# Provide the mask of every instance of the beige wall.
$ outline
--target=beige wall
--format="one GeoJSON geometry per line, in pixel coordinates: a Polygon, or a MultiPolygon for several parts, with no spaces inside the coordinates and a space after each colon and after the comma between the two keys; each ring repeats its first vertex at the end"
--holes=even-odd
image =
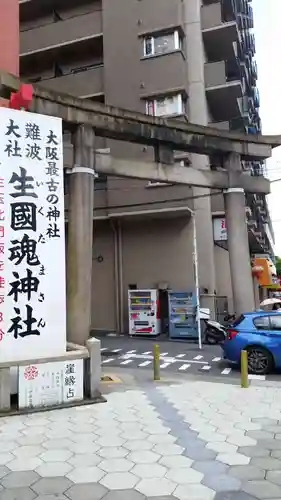
{"type": "MultiPolygon", "coordinates": [[[[125,332],[128,328],[128,311],[127,298],[129,284],[136,284],[140,288],[156,288],[160,282],[167,282],[170,287],[176,290],[181,290],[194,287],[192,256],[192,227],[188,216],[181,218],[169,218],[154,220],[149,219],[141,221],[122,221],[123,298],[123,309],[125,332]]],[[[109,221],[99,221],[94,224],[93,270],[92,307],[92,330],[116,330],[116,313],[114,269],[114,233],[109,221]],[[101,254],[104,262],[99,263],[94,259],[101,254]]]]}
{"type": "Polygon", "coordinates": [[[179,291],[194,286],[192,256],[192,226],[185,218],[179,219],[172,218],[155,221],[151,220],[140,222],[127,222],[123,223],[123,272],[124,294],[124,309],[125,327],[128,323],[127,306],[127,292],[129,284],[137,284],[138,288],[156,288],[160,282],[167,282],[169,287],[179,291]]]}
{"type": "Polygon", "coordinates": [[[233,311],[233,302],[230,271],[229,259],[229,255],[228,251],[216,245],[214,247],[215,262],[216,274],[216,283],[217,287],[216,291],[218,296],[228,296],[228,304],[229,312],[232,313],[233,311]]]}
{"type": "Polygon", "coordinates": [[[94,222],[93,256],[92,279],[92,329],[101,330],[116,330],[115,307],[115,291],[114,268],[114,233],[108,221],[94,222]],[[100,263],[96,260],[97,256],[102,256],[104,261],[100,263]]]}

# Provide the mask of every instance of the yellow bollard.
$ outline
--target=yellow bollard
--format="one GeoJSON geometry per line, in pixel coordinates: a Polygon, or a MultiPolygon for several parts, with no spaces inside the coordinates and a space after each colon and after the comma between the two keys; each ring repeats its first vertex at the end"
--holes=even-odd
{"type": "Polygon", "coordinates": [[[249,387],[248,376],[248,355],[246,350],[242,350],[241,353],[241,387],[243,388],[247,388],[249,387]]]}
{"type": "Polygon", "coordinates": [[[159,345],[155,344],[153,346],[153,360],[154,376],[154,380],[156,381],[160,380],[160,370],[159,361],[160,357],[159,350],[159,345]]]}

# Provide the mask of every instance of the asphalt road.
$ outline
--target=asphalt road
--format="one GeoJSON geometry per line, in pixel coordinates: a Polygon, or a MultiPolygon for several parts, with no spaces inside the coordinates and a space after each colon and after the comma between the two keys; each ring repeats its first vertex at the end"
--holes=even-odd
{"type": "MultiPolygon", "coordinates": [[[[238,381],[240,377],[240,372],[238,368],[224,360],[222,351],[220,346],[210,346],[204,345],[201,351],[195,342],[170,341],[165,338],[131,338],[127,336],[100,336],[102,353],[102,364],[104,371],[113,367],[127,368],[133,370],[152,370],[153,366],[153,346],[155,343],[159,344],[160,350],[160,368],[162,372],[171,372],[180,374],[189,374],[206,378],[218,377],[225,381],[233,378],[238,381]]],[[[281,381],[280,374],[273,374],[268,376],[250,376],[250,378],[260,380],[276,380],[281,381]]]]}

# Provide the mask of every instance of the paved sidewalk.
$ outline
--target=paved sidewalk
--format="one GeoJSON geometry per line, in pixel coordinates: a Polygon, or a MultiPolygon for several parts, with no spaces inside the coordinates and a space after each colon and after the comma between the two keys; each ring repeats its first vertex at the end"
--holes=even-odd
{"type": "Polygon", "coordinates": [[[141,390],[127,390],[108,394],[108,403],[16,417],[6,417],[0,420],[0,500],[67,500],[143,500],[147,499],[164,500],[272,500],[281,498],[281,390],[273,387],[252,387],[246,390],[231,385],[192,381],[182,384],[147,386],[141,390]]]}

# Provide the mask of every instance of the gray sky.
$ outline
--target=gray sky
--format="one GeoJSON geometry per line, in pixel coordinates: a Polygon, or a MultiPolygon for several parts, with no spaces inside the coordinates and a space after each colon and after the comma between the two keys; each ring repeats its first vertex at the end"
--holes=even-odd
{"type": "MultiPolygon", "coordinates": [[[[281,74],[280,70],[281,50],[281,32],[280,28],[281,10],[281,0],[253,0],[252,3],[254,11],[255,19],[256,57],[258,68],[258,86],[260,91],[261,101],[261,107],[260,109],[264,134],[281,134],[281,74]]],[[[281,181],[272,184],[272,193],[268,198],[270,208],[274,227],[276,244],[275,248],[276,254],[281,256],[281,181]]],[[[267,167],[269,175],[271,179],[281,179],[281,147],[274,151],[273,158],[267,161],[267,167]]]]}

